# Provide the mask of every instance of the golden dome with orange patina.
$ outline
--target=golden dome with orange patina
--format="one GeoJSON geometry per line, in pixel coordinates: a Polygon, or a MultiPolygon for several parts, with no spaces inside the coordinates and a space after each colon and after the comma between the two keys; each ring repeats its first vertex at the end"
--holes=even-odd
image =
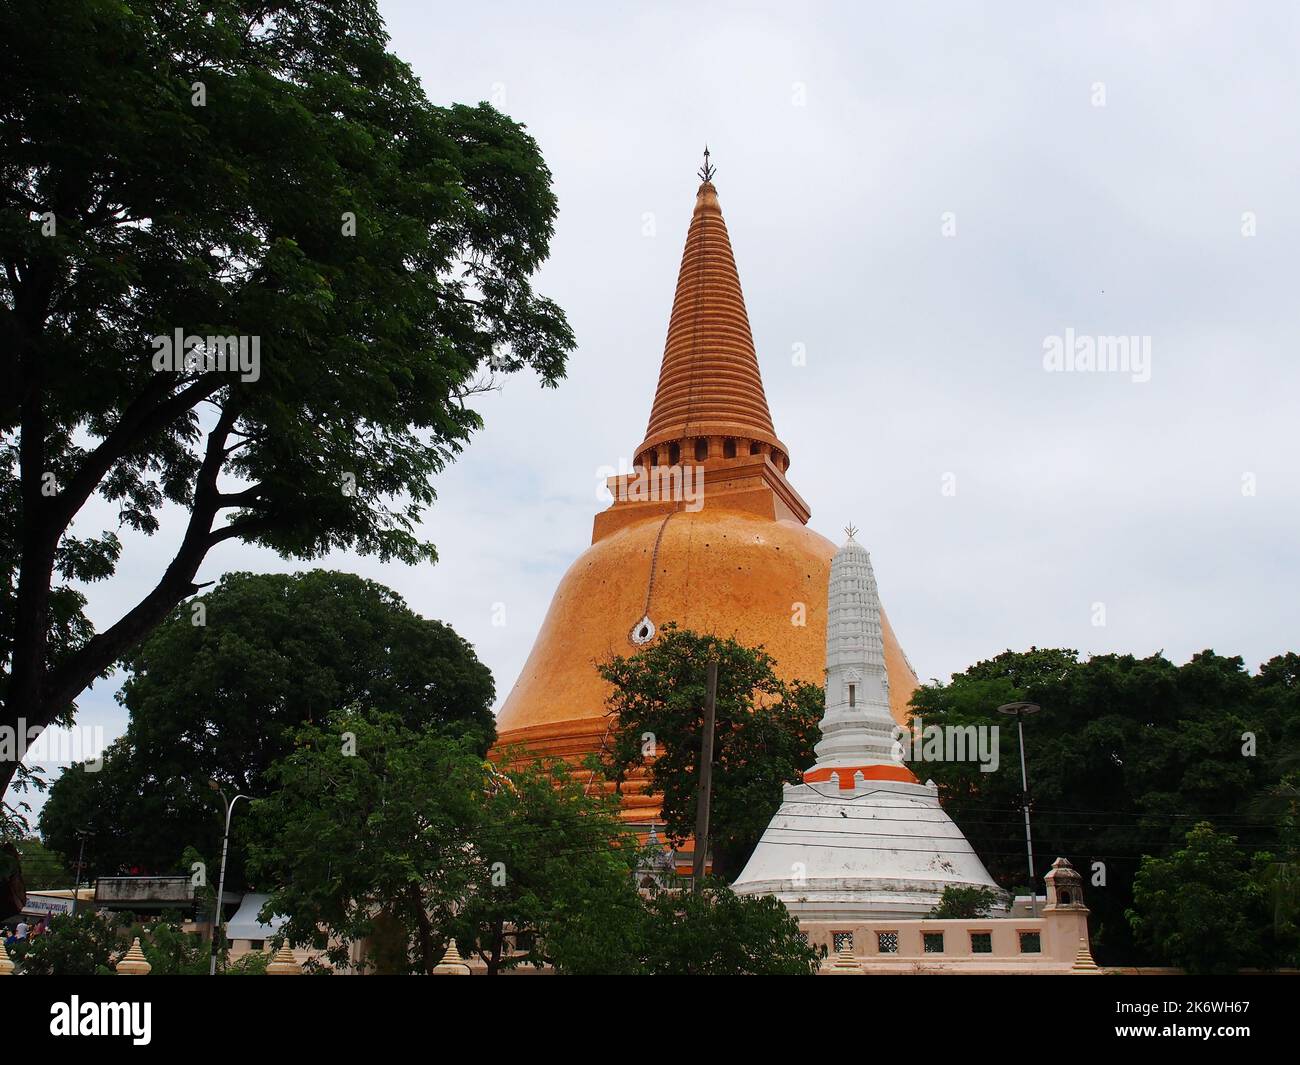
{"type": "MultiPolygon", "coordinates": [[[[766,648],[783,679],[824,683],[828,580],[835,544],[807,527],[810,509],[788,481],[789,451],[776,435],[767,403],[732,250],[714,186],[707,172],[698,192],[684,250],[658,385],[645,438],[635,452],[635,471],[608,481],[615,502],[595,517],[592,543],[563,576],[526,664],[498,716],[498,750],[521,745],[533,753],[576,761],[603,748],[611,726],[605,707],[610,690],[596,668],[612,656],[634,654],[639,639],[668,623],[766,648]],[[698,500],[682,492],[650,499],[636,487],[661,482],[703,485],[698,500]]],[[[917,680],[882,612],[883,638],[892,714],[902,724],[917,680]]],[[[652,795],[624,795],[624,814],[632,821],[654,820],[658,803],[652,795]]]]}

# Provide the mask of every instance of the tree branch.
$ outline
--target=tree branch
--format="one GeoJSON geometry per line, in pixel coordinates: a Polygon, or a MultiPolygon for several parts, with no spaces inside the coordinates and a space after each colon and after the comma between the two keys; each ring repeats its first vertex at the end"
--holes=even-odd
{"type": "Polygon", "coordinates": [[[171,396],[162,399],[171,384],[165,374],[160,374],[125,410],[118,422],[95,449],[88,454],[65,488],[52,501],[52,531],[57,541],[110,469],[142,442],[198,403],[212,396],[228,383],[224,374],[215,372],[202,375],[171,396]]]}
{"type": "MultiPolygon", "coordinates": [[[[236,493],[223,493],[218,496],[220,508],[226,508],[248,505],[260,499],[265,489],[264,484],[257,484],[236,493]]],[[[225,448],[223,454],[228,455],[232,449],[225,448]]]]}
{"type": "Polygon", "coordinates": [[[208,537],[208,546],[212,547],[226,540],[239,536],[248,536],[255,533],[266,531],[274,527],[274,522],[270,517],[262,516],[261,517],[245,519],[228,524],[219,529],[213,530],[208,537]]]}
{"type": "Polygon", "coordinates": [[[199,590],[193,579],[210,546],[211,526],[219,507],[217,480],[222,464],[225,442],[237,418],[233,400],[223,410],[218,422],[208,436],[204,459],[198,473],[190,518],[180,547],[158,583],[138,604],[102,633],[97,634],[48,676],[42,691],[39,707],[42,715],[48,721],[68,707],[77,694],[116,662],[175,607],[185,597],[199,590]]]}

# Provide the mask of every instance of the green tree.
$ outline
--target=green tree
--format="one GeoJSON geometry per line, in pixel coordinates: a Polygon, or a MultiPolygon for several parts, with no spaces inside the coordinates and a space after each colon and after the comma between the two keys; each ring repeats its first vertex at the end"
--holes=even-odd
{"type": "Polygon", "coordinates": [[[939,904],[931,909],[927,916],[938,919],[976,919],[990,916],[999,901],[998,895],[990,888],[950,885],[944,888],[939,904]]]}
{"type": "Polygon", "coordinates": [[[1259,876],[1271,857],[1265,854],[1251,858],[1241,852],[1235,837],[1219,833],[1207,821],[1194,826],[1186,835],[1186,846],[1166,858],[1144,857],[1133,885],[1133,906],[1127,914],[1138,938],[1152,947],[1163,959],[1192,973],[1234,973],[1243,965],[1258,964],[1265,952],[1268,904],[1259,876]]]}
{"type": "Polygon", "coordinates": [[[321,569],[294,574],[229,573],[202,599],[204,624],[194,625],[190,610],[178,609],[124,662],[129,672],[119,698],[131,715],[129,736],[139,758],[152,767],[202,779],[208,774],[243,791],[255,790],[269,765],[285,754],[293,731],[363,697],[416,730],[448,726],[474,736],[483,754],[495,738],[493,677],[468,643],[446,624],[418,616],[392,589],[352,574],[321,569]]]}
{"type": "Polygon", "coordinates": [[[1273,849],[1278,859],[1264,871],[1264,885],[1272,901],[1274,934],[1283,942],[1289,943],[1289,955],[1284,952],[1281,964],[1300,967],[1300,654],[1288,653],[1275,657],[1261,666],[1255,685],[1260,702],[1271,709],[1278,719],[1280,738],[1265,754],[1265,761],[1275,782],[1264,787],[1249,806],[1250,812],[1267,823],[1277,826],[1280,839],[1273,849]]]}
{"type": "Polygon", "coordinates": [[[21,975],[83,976],[108,974],[110,959],[118,944],[112,923],[90,910],[82,909],[75,915],[56,915],[50,918],[45,932],[17,943],[9,950],[21,975]]]}
{"type": "MultiPolygon", "coordinates": [[[[433,559],[434,547],[416,537],[416,522],[435,497],[430,479],[457,455],[481,421],[467,400],[496,373],[531,368],[547,386],[561,378],[573,338],[560,308],[533,292],[531,278],[548,253],[556,207],[549,173],[531,136],[489,106],[434,106],[407,65],[391,53],[375,0],[220,0],[201,9],[173,0],[66,0],[53,18],[42,0],[13,0],[0,8],[0,257],[0,618],[0,726],[44,726],[71,718],[76,698],[200,587],[196,576],[209,550],[232,539],[306,559],[343,548],[413,562],[433,559]],[[149,590],[100,630],[87,619],[80,585],[115,574],[122,546],[115,528],[94,532],[96,495],[116,509],[116,528],[152,535],[167,505],[184,513],[184,529],[149,590]],[[245,339],[244,363],[234,370],[223,342],[169,353],[159,340],[184,336],[245,339]]],[[[12,760],[0,765],[0,794],[17,771],[12,760]]]]}
{"type": "Polygon", "coordinates": [[[716,883],[697,898],[674,891],[638,892],[635,872],[643,853],[619,819],[616,797],[586,793],[585,777],[560,764],[529,763],[507,751],[508,770],[488,766],[464,741],[406,728],[392,715],[351,711],[301,731],[295,750],[271,770],[280,790],[254,804],[253,873],[272,896],[265,910],[288,916],[284,931],[291,942],[323,949],[334,964],[343,963],[355,942],[365,942],[369,967],[384,973],[430,972],[453,935],[464,953],[481,957],[491,975],[526,965],[552,966],[558,973],[592,975],[663,973],[797,973],[815,971],[818,956],[798,934],[798,925],[776,899],[740,898],[716,883]]]}
{"type": "Polygon", "coordinates": [[[139,934],[141,941],[141,949],[151,966],[150,975],[207,975],[209,968],[209,955],[207,945],[197,934],[183,932],[176,922],[161,920],[146,928],[132,931],[132,936],[139,934]]]}
{"type": "Polygon", "coordinates": [[[250,870],[271,895],[265,915],[280,913],[289,918],[282,931],[293,944],[308,944],[324,952],[334,965],[345,964],[351,944],[380,932],[389,944],[391,971],[428,973],[439,962],[446,939],[443,930],[472,885],[482,881],[482,867],[470,845],[480,818],[487,771],[470,740],[405,729],[397,715],[349,709],[300,730],[293,751],[268,773],[277,790],[252,804],[250,870]]]}
{"type": "MultiPolygon", "coordinates": [[[[27,838],[18,843],[23,881],[27,890],[65,889],[72,886],[73,874],[59,855],[51,851],[39,838],[27,838]]],[[[4,877],[4,859],[0,856],[0,877],[4,877]]]]}
{"type": "MultiPolygon", "coordinates": [[[[30,817],[32,804],[27,797],[30,793],[46,794],[50,786],[40,767],[16,762],[14,774],[7,795],[0,796],[0,843],[7,847],[16,847],[17,842],[29,837],[32,829],[30,817]]],[[[17,754],[17,735],[0,734],[0,762],[14,759],[17,754]]],[[[6,875],[0,871],[0,878],[6,875]]],[[[0,867],[4,858],[0,857],[0,867]]]]}
{"type": "MultiPolygon", "coordinates": [[[[79,831],[88,830],[87,868],[106,875],[133,868],[158,873],[175,871],[183,849],[192,844],[208,855],[219,854],[224,818],[207,780],[216,779],[228,792],[260,797],[268,793],[267,769],[291,750],[294,733],[302,725],[325,719],[331,709],[364,700],[393,713],[410,729],[446,729],[468,737],[483,754],[494,736],[492,677],[470,645],[445,624],[417,616],[391,589],[354,575],[314,569],[297,575],[231,573],[203,597],[203,625],[195,625],[191,610],[179,607],[127,660],[129,673],[119,697],[131,714],[126,737],[111,746],[98,773],[74,766],[55,781],[39,821],[46,840],[67,859],[76,857],[79,831]]],[[[244,819],[233,821],[230,885],[243,883],[244,819]]]]}
{"type": "Polygon", "coordinates": [[[483,800],[483,815],[472,843],[483,873],[459,909],[453,927],[460,949],[478,953],[491,975],[520,966],[552,964],[565,973],[605,973],[633,970],[640,908],[633,875],[638,855],[635,839],[619,822],[617,797],[585,794],[586,774],[576,774],[562,764],[527,763],[507,752],[504,759],[515,768],[492,771],[483,800]]]}
{"type": "MultiPolygon", "coordinates": [[[[247,975],[266,975],[268,965],[272,959],[271,955],[267,952],[254,951],[245,954],[234,961],[229,963],[220,971],[222,975],[238,976],[247,975]]],[[[308,962],[304,971],[314,972],[316,967],[308,962]]]]}
{"type": "Polygon", "coordinates": [[[761,648],[747,648],[734,639],[700,634],[667,624],[653,644],[630,657],[616,656],[600,666],[601,676],[614,687],[607,705],[616,722],[605,753],[604,772],[621,787],[639,770],[648,768],[651,789],[662,795],[662,812],[669,841],[680,845],[694,831],[708,661],[718,660],[710,835],[714,874],[730,880],[740,872],[781,802],[783,785],[800,781],[803,770],[812,764],[824,702],[821,688],[801,682],[786,684],[777,677],[772,658],[761,648]]]}
{"type": "Polygon", "coordinates": [[[910,764],[920,779],[935,779],[943,804],[1001,884],[1024,886],[1024,844],[1019,745],[1014,720],[996,713],[998,704],[1016,700],[1036,701],[1044,709],[1025,722],[1032,827],[1040,877],[1054,856],[1066,856],[1086,877],[1094,947],[1102,964],[1141,964],[1156,960],[1148,944],[1135,941],[1126,913],[1133,903],[1133,881],[1144,855],[1166,856],[1180,846],[1189,827],[1202,819],[1238,836],[1242,851],[1278,848],[1280,822],[1251,808],[1257,796],[1279,778],[1281,758],[1300,741],[1300,716],[1294,668],[1277,659],[1252,677],[1239,659],[1202,651],[1180,667],[1160,656],[1097,655],[1083,662],[1074,650],[1032,648],[1026,652],[1006,652],[954,676],[950,683],[923,685],[911,700],[915,724],[999,726],[998,771],[984,773],[976,762],[917,761],[910,764]]]}
{"type": "Polygon", "coordinates": [[[555,964],[564,971],[585,971],[604,965],[633,966],[640,907],[632,878],[636,846],[618,822],[616,801],[584,795],[581,786],[563,766],[526,765],[504,772],[485,763],[467,740],[407,728],[395,715],[350,711],[300,731],[295,750],[271,770],[279,790],[254,805],[252,870],[272,894],[267,910],[290,917],[284,930],[292,942],[327,949],[332,963],[343,963],[353,942],[367,941],[370,966],[385,972],[428,972],[439,962],[449,937],[456,936],[463,952],[480,954],[492,974],[526,964],[555,964]]]}
{"type": "Polygon", "coordinates": [[[811,946],[800,933],[798,923],[779,900],[771,896],[739,896],[723,883],[709,883],[698,893],[665,891],[655,892],[648,901],[649,913],[645,963],[646,972],[655,975],[814,975],[824,955],[823,949],[811,946]]]}
{"type": "Polygon", "coordinates": [[[219,851],[222,826],[212,793],[203,794],[200,782],[166,778],[145,787],[143,771],[127,738],[121,737],[106,748],[100,761],[67,767],[53,785],[38,821],[48,848],[70,867],[83,855],[82,879],[130,873],[174,873],[184,871],[176,863],[186,843],[202,843],[211,854],[214,840],[219,851]]]}

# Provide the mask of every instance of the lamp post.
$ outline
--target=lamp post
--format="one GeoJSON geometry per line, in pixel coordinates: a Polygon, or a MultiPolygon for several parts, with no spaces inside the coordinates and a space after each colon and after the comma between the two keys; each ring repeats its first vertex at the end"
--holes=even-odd
{"type": "Polygon", "coordinates": [[[234,806],[240,799],[250,799],[249,796],[237,793],[233,798],[227,802],[225,794],[215,780],[210,779],[208,783],[210,788],[220,794],[226,809],[225,823],[220,868],[218,893],[214,918],[214,926],[210,944],[210,956],[209,975],[216,975],[216,943],[222,927],[222,913],[224,886],[230,825],[234,806]]]}
{"type": "Polygon", "coordinates": [[[90,831],[82,829],[75,832],[80,840],[79,852],[77,861],[75,879],[71,903],[71,914],[75,917],[78,910],[79,890],[86,838],[90,835],[90,831]]]}
{"type": "Polygon", "coordinates": [[[697,817],[694,843],[692,892],[696,894],[700,892],[705,870],[709,840],[712,766],[714,743],[716,697],[719,662],[711,659],[706,665],[706,696],[700,760],[700,779],[697,797],[697,817]]]}
{"type": "Polygon", "coordinates": [[[1013,702],[1001,705],[997,708],[998,712],[1007,715],[1014,715],[1017,720],[1021,769],[1022,773],[1022,799],[1028,860],[1031,909],[1033,916],[1037,918],[1036,889],[1027,787],[1027,776],[1023,727],[1023,718],[1040,710],[1041,706],[1028,702],[1013,702]]]}

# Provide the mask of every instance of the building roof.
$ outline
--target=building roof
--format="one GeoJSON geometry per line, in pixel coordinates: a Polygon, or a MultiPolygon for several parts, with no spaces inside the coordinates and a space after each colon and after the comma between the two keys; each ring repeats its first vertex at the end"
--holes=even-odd
{"type": "Polygon", "coordinates": [[[270,923],[263,924],[258,917],[260,910],[270,898],[268,894],[248,893],[243,896],[240,906],[234,915],[224,926],[224,933],[228,939],[253,940],[264,940],[272,938],[286,922],[287,918],[282,915],[273,915],[270,923]]]}

